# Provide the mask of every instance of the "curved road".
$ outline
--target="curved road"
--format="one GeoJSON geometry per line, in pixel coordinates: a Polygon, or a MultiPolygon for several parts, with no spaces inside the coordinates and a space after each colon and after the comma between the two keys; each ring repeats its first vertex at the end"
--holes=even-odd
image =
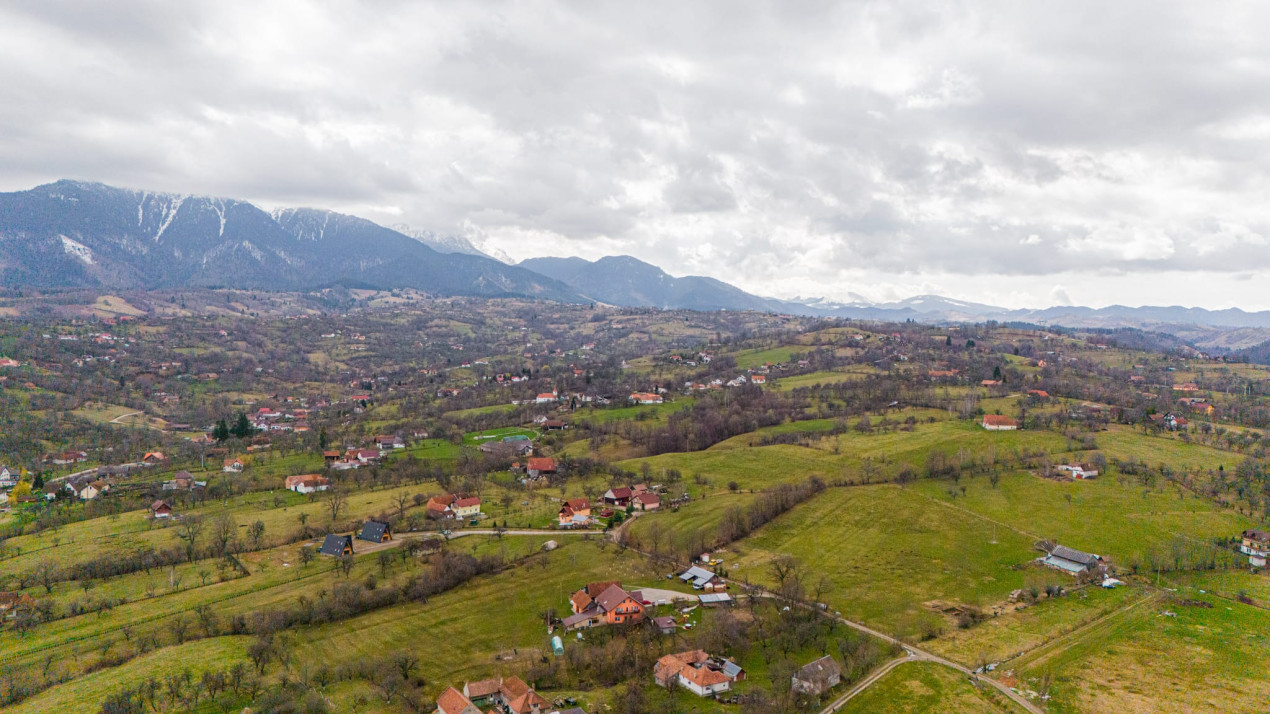
{"type": "MultiPolygon", "coordinates": [[[[1045,714],[1042,710],[1021,694],[995,679],[974,674],[969,668],[913,646],[862,624],[837,615],[829,615],[840,623],[904,649],[907,655],[889,662],[876,670],[823,710],[822,714],[831,714],[841,708],[844,704],[897,666],[906,662],[925,661],[936,663],[959,671],[975,682],[985,683],[992,686],[1031,714],[1045,714]]],[[[606,533],[586,530],[521,529],[502,530],[502,535],[550,535],[554,536],[579,535],[607,536],[616,540],[621,530],[606,533]]],[[[448,539],[474,535],[498,535],[497,529],[465,529],[450,533],[448,539]]],[[[759,588],[760,596],[773,598],[777,595],[759,588]]],[[[813,605],[802,605],[810,609],[813,605]]],[[[756,586],[748,586],[751,590],[756,586]]]]}

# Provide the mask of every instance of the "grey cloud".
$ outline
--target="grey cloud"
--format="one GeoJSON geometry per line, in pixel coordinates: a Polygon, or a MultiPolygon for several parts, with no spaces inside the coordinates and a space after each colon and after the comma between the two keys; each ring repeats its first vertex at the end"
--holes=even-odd
{"type": "Polygon", "coordinates": [[[754,285],[791,276],[829,284],[846,269],[916,275],[1044,275],[1066,271],[1270,271],[1266,223],[1257,208],[1270,185],[1270,85],[1264,81],[1270,50],[1259,37],[1270,10],[1248,1],[1206,7],[1149,3],[982,6],[971,2],[686,4],[426,3],[265,4],[203,1],[133,2],[24,2],[0,7],[0,185],[13,190],[65,175],[151,189],[214,193],[273,203],[393,209],[401,221],[438,231],[473,233],[516,255],[532,234],[535,254],[587,252],[594,245],[642,256],[674,272],[693,270],[754,285]]]}

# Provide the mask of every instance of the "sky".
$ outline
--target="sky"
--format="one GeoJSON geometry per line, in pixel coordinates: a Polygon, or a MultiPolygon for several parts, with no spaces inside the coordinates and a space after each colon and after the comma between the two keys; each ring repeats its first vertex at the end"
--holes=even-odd
{"type": "Polygon", "coordinates": [[[134,188],[235,197],[266,206],[315,206],[467,238],[480,247],[512,257],[633,255],[677,275],[710,275],[762,295],[882,301],[929,293],[1005,306],[1151,304],[1270,309],[1270,46],[1270,4],[1251,2],[658,2],[239,2],[231,0],[72,2],[16,0],[0,7],[0,191],[21,190],[64,177],[134,188]]]}

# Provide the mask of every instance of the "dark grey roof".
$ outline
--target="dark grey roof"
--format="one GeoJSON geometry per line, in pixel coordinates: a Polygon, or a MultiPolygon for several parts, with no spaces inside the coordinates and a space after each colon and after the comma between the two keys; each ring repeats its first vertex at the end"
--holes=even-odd
{"type": "Polygon", "coordinates": [[[1095,565],[1099,560],[1099,556],[1092,554],[1076,550],[1062,545],[1058,545],[1051,552],[1051,556],[1056,557],[1086,565],[1095,565]]]}
{"type": "Polygon", "coordinates": [[[327,555],[342,556],[345,546],[351,549],[352,545],[352,535],[346,535],[328,534],[325,538],[320,550],[321,553],[327,555]]]}
{"type": "Polygon", "coordinates": [[[382,522],[373,520],[369,520],[364,523],[363,529],[358,536],[360,540],[375,542],[381,542],[386,532],[389,532],[389,524],[382,522]]]}

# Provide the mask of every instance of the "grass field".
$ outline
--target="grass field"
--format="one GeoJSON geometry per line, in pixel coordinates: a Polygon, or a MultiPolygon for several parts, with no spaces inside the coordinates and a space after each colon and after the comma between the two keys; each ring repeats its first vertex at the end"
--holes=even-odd
{"type": "Polygon", "coordinates": [[[814,587],[823,574],[829,587],[821,599],[850,618],[905,635],[914,635],[926,623],[944,625],[944,618],[922,604],[935,599],[983,606],[1000,600],[1024,584],[1026,572],[1012,568],[1032,559],[1031,539],[970,514],[947,509],[910,490],[889,485],[831,489],[802,505],[734,545],[725,561],[732,576],[772,584],[770,563],[782,554],[794,555],[807,569],[809,587],[814,587]]]}
{"type": "Polygon", "coordinates": [[[1090,628],[1071,640],[1062,640],[1011,664],[1026,685],[1034,689],[1051,679],[1049,710],[1056,712],[1114,711],[1119,712],[1194,712],[1265,711],[1270,692],[1265,663],[1270,656],[1270,612],[1199,595],[1198,600],[1213,603],[1211,608],[1181,605],[1166,601],[1138,608],[1099,627],[1090,628]]]}
{"type": "Polygon", "coordinates": [[[952,498],[949,481],[920,481],[913,490],[954,509],[965,511],[1015,529],[1029,537],[1053,539],[1074,548],[1107,556],[1121,567],[1143,566],[1150,555],[1167,556],[1178,538],[1197,548],[1205,548],[1216,537],[1229,537],[1254,524],[1231,510],[1220,509],[1208,501],[1173,488],[1145,489],[1132,484],[1120,485],[1113,477],[1085,481],[1047,480],[1027,474],[1015,474],[1003,477],[995,489],[986,478],[962,479],[960,484],[967,492],[952,498]]]}
{"type": "Polygon", "coordinates": [[[820,371],[792,376],[781,376],[776,380],[774,388],[779,391],[791,391],[795,389],[820,385],[828,385],[862,379],[871,374],[877,374],[876,370],[870,367],[861,366],[839,371],[820,371]]]}
{"type": "Polygon", "coordinates": [[[898,666],[860,694],[850,700],[840,711],[848,713],[871,714],[875,712],[939,712],[943,714],[979,714],[985,712],[1023,712],[1021,708],[986,685],[978,687],[970,683],[964,675],[938,664],[926,662],[910,662],[898,666]]]}

